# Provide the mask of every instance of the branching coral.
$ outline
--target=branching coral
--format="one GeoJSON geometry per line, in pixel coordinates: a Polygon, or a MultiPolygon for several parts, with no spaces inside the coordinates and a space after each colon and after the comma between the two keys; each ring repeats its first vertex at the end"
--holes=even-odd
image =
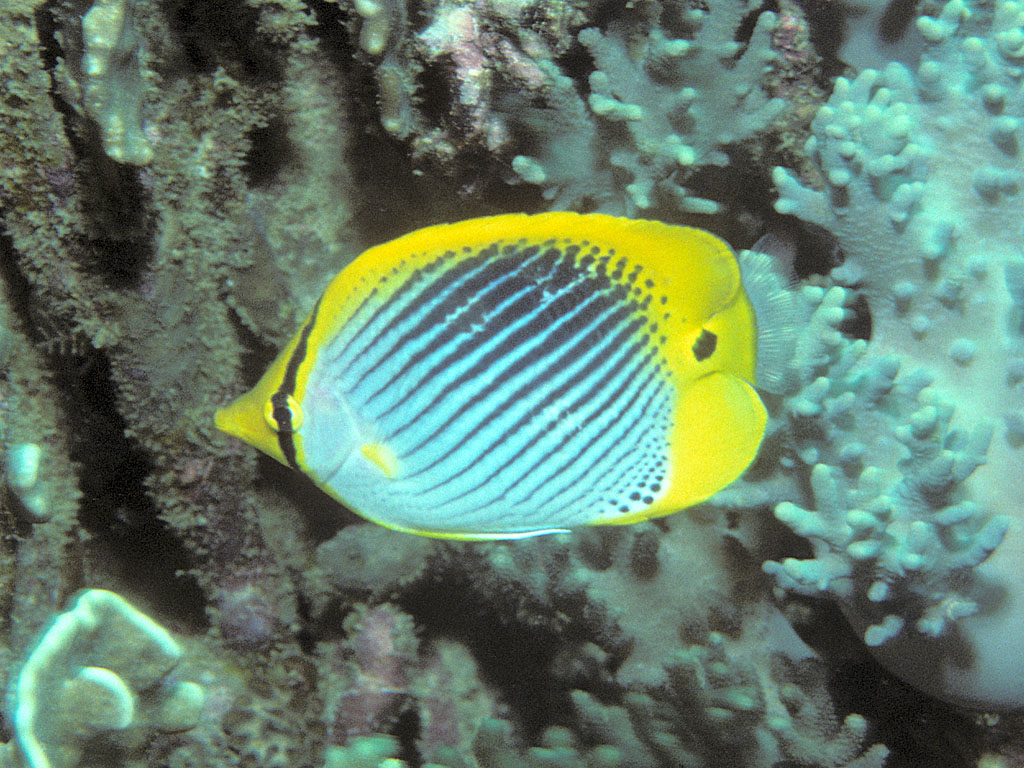
{"type": "Polygon", "coordinates": [[[1016,482],[1024,470],[1019,432],[1024,344],[1021,325],[1021,234],[1019,130],[1024,104],[1018,90],[1021,11],[1015,2],[999,2],[970,14],[965,4],[952,0],[937,17],[917,20],[927,47],[915,74],[898,64],[838,81],[829,103],[818,112],[806,151],[820,166],[825,190],[811,190],[781,168],[774,175],[780,194],[777,209],[826,227],[836,235],[847,261],[832,274],[841,283],[862,291],[871,314],[870,345],[836,345],[824,368],[802,359],[806,387],[792,401],[791,418],[809,473],[815,513],[788,503],[776,508],[777,517],[816,545],[815,560],[769,567],[786,585],[833,593],[883,659],[913,682],[939,695],[978,706],[1022,706],[1024,686],[1009,637],[1019,637],[1024,608],[1018,568],[1024,541],[1016,482]]]}
{"type": "Polygon", "coordinates": [[[630,214],[658,209],[703,213],[716,212],[719,204],[689,191],[685,186],[696,170],[727,164],[726,149],[763,132],[784,107],[783,100],[770,98],[764,87],[778,56],[771,46],[775,14],[754,10],[743,0],[732,0],[701,10],[670,2],[647,2],[608,24],[596,8],[547,3],[478,1],[470,3],[439,2],[423,13],[430,21],[417,34],[402,3],[355,4],[360,47],[371,54],[383,127],[410,144],[414,159],[458,180],[466,191],[480,188],[480,170],[539,187],[554,208],[591,208],[630,214]],[[385,46],[368,50],[362,35],[380,19],[390,19],[385,46]],[[581,49],[589,55],[593,69],[586,85],[573,77],[581,49]],[[740,32],[749,14],[754,14],[754,28],[740,32]]]}
{"type": "Polygon", "coordinates": [[[776,55],[769,47],[776,17],[771,12],[760,13],[746,48],[733,41],[733,34],[748,9],[743,2],[714,3],[707,11],[692,10],[681,13],[687,37],[672,38],[652,20],[637,45],[638,31],[618,21],[604,33],[593,27],[580,32],[580,40],[593,55],[597,69],[590,77],[589,107],[601,122],[623,125],[631,140],[615,146],[615,131],[606,130],[605,141],[612,146],[608,161],[632,178],[625,188],[627,213],[635,214],[655,207],[659,198],[667,198],[670,207],[694,213],[713,213],[719,208],[716,202],[698,197],[684,187],[686,179],[698,166],[726,164],[725,147],[760,132],[783,107],[781,99],[770,100],[761,88],[761,80],[776,55]]]}
{"type": "Polygon", "coordinates": [[[790,632],[784,621],[770,609],[750,612],[740,632],[732,636],[711,632],[704,642],[671,652],[663,661],[666,684],[658,687],[628,687],[619,704],[604,704],[584,690],[573,691],[573,700],[586,738],[626,751],[630,766],[687,766],[774,765],[787,758],[805,765],[829,767],[850,764],[881,767],[889,751],[879,744],[864,751],[867,722],[858,715],[849,715],[841,726],[836,722],[824,683],[823,666],[808,657],[808,651],[790,632]]]}

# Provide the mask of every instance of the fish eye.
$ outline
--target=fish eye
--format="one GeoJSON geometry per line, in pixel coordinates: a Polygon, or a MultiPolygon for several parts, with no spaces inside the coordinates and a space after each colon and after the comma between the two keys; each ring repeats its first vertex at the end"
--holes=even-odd
{"type": "Polygon", "coordinates": [[[717,335],[704,328],[691,349],[697,362],[702,362],[711,356],[715,351],[717,344],[717,335]]]}
{"type": "Polygon", "coordinates": [[[303,412],[296,400],[290,395],[279,392],[273,395],[264,405],[264,415],[266,423],[276,432],[292,432],[298,429],[303,424],[303,412]]]}

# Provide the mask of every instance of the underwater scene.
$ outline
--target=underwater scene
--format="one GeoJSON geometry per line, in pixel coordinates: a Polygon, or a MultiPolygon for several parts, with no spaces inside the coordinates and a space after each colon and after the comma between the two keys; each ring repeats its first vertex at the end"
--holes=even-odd
{"type": "Polygon", "coordinates": [[[0,0],[0,768],[1024,768],[1024,1],[984,0],[0,0]]]}

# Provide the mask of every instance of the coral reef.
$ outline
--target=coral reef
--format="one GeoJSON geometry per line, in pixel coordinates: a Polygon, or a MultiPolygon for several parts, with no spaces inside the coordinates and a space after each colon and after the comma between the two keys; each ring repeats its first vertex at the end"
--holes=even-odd
{"type": "MultiPolygon", "coordinates": [[[[443,635],[477,649],[507,648],[532,667],[508,666],[511,660],[482,658],[479,673],[460,644],[437,640],[417,647],[406,620],[389,605],[357,609],[346,621],[342,675],[349,681],[331,713],[343,709],[348,718],[340,723],[350,734],[369,738],[403,706],[418,713],[420,755],[431,762],[454,766],[493,765],[509,760],[530,763],[550,748],[586,765],[661,766],[774,765],[785,758],[816,766],[882,766],[888,750],[882,745],[866,746],[867,722],[856,714],[837,724],[825,684],[824,667],[774,608],[764,601],[758,563],[743,553],[728,534],[725,515],[708,512],[701,518],[672,517],[661,528],[650,523],[627,531],[604,530],[511,544],[439,545],[417,578],[382,587],[432,626],[424,611],[444,611],[437,619],[443,635]],[[560,727],[545,730],[538,747],[524,747],[509,714],[522,706],[521,697],[559,714],[560,727]],[[420,607],[436,589],[461,590],[439,607],[420,607]],[[485,629],[473,616],[493,611],[501,624],[485,629]],[[692,563],[700,558],[703,574],[694,579],[692,563]],[[498,689],[481,682],[497,677],[498,689]]],[[[337,534],[340,539],[369,526],[354,526],[337,534]]],[[[341,570],[351,561],[347,558],[334,561],[341,570]]]]}
{"type": "Polygon", "coordinates": [[[189,730],[197,725],[205,696],[199,684],[175,679],[172,673],[183,651],[165,630],[114,593],[103,590],[88,590],[79,596],[72,607],[54,620],[21,668],[15,685],[11,716],[15,739],[6,749],[8,765],[25,765],[31,768],[72,768],[80,764],[86,753],[100,751],[99,738],[116,742],[118,748],[127,752],[140,750],[150,730],[170,732],[189,730]]]}
{"type": "Polygon", "coordinates": [[[327,766],[804,768],[1013,765],[1024,752],[1020,710],[1023,522],[1015,502],[1024,444],[1024,335],[1020,137],[1024,10],[1013,0],[962,0],[925,4],[643,0],[628,3],[522,0],[4,0],[0,11],[0,461],[0,684],[9,704],[0,715],[0,764],[46,768],[76,764],[320,768],[327,766]],[[709,227],[741,247],[772,230],[803,318],[788,371],[764,398],[771,420],[760,455],[744,478],[702,506],[654,523],[507,543],[451,543],[406,536],[363,523],[291,473],[215,431],[212,412],[254,382],[335,273],[367,246],[423,225],[485,213],[549,209],[600,210],[709,227]]]}
{"type": "Polygon", "coordinates": [[[343,625],[347,638],[342,650],[347,662],[330,664],[330,667],[348,667],[343,679],[329,685],[337,698],[326,703],[325,718],[328,722],[328,740],[334,744],[343,745],[356,738],[385,732],[391,729],[407,702],[413,665],[417,663],[417,642],[413,633],[414,622],[410,616],[404,615],[388,604],[370,607],[359,606],[347,617],[343,625]]]}
{"type": "Polygon", "coordinates": [[[14,313],[10,285],[0,288],[0,405],[6,486],[0,496],[0,626],[7,642],[0,656],[0,685],[7,690],[16,654],[11,650],[26,647],[48,619],[81,584],[80,564],[75,556],[83,536],[76,518],[81,493],[76,469],[70,454],[70,419],[58,406],[61,395],[49,370],[45,354],[33,343],[14,313]]]}
{"type": "Polygon", "coordinates": [[[1019,125],[1024,109],[1018,91],[1020,11],[1016,3],[1001,1],[970,14],[966,3],[951,0],[937,16],[917,20],[926,47],[915,74],[899,63],[837,81],[833,94],[814,119],[807,151],[819,166],[825,189],[807,189],[782,168],[774,172],[780,195],[776,208],[830,229],[846,257],[832,278],[864,296],[872,317],[869,347],[839,345],[815,368],[801,364],[805,386],[794,402],[792,419],[812,421],[821,434],[796,448],[809,473],[811,509],[784,503],[775,509],[781,521],[815,542],[816,559],[772,568],[784,586],[833,594],[884,661],[923,689],[976,707],[1013,708],[1024,705],[1024,680],[1011,660],[1022,651],[1006,640],[1018,636],[1024,613],[1018,570],[1024,535],[1014,481],[1024,470],[1018,426],[1021,406],[1021,238],[1019,125]]]}
{"type": "Polygon", "coordinates": [[[657,209],[701,213],[716,212],[720,202],[699,195],[685,185],[702,167],[727,165],[727,150],[759,136],[787,105],[765,91],[778,54],[771,45],[776,16],[769,12],[755,13],[744,0],[727,0],[704,9],[672,3],[647,2],[607,23],[595,9],[564,4],[479,0],[469,3],[442,2],[430,11],[429,22],[417,34],[402,2],[355,3],[351,22],[357,30],[361,55],[373,66],[382,127],[391,135],[409,141],[412,160],[427,172],[451,179],[462,197],[489,190],[495,178],[539,187],[550,208],[585,208],[635,215],[657,209]],[[585,52],[594,63],[585,87],[568,75],[561,63],[585,52]],[[438,110],[437,93],[451,94],[450,105],[438,110]],[[744,28],[752,12],[753,29],[744,28]]]}
{"type": "Polygon", "coordinates": [[[653,19],[642,47],[629,39],[637,33],[622,23],[613,23],[605,34],[594,28],[584,29],[578,37],[594,58],[596,69],[590,76],[589,108],[602,121],[621,124],[627,129],[632,142],[610,149],[609,162],[632,178],[625,187],[627,198],[626,213],[632,215],[654,208],[658,197],[665,197],[681,210],[692,213],[715,213],[719,204],[694,195],[682,184],[697,166],[727,164],[724,149],[763,130],[785,105],[781,99],[769,99],[760,86],[761,78],[777,56],[769,44],[776,16],[769,12],[759,14],[745,49],[733,40],[733,33],[748,10],[744,3],[715,3],[707,11],[696,9],[683,12],[679,21],[687,36],[672,39],[653,19]]]}

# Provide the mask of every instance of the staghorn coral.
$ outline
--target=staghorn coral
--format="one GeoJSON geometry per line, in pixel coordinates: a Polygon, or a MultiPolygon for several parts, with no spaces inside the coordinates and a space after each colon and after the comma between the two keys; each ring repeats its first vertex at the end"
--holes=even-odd
{"type": "Polygon", "coordinates": [[[826,766],[883,766],[889,750],[880,744],[863,749],[867,721],[859,715],[848,715],[840,726],[824,693],[823,667],[804,658],[798,665],[778,656],[766,665],[763,660],[752,664],[749,647],[712,632],[705,645],[694,645],[676,652],[665,668],[669,681],[665,688],[645,692],[629,691],[618,706],[603,704],[585,691],[574,691],[572,695],[585,738],[617,750],[630,766],[730,766],[741,760],[743,765],[774,765],[787,758],[801,765],[826,766]]]}
{"type": "Polygon", "coordinates": [[[606,33],[591,27],[580,32],[580,42],[592,53],[597,69],[588,78],[591,92],[588,101],[591,110],[602,122],[623,125],[632,140],[609,149],[609,163],[632,178],[625,187],[625,212],[630,216],[656,207],[661,197],[663,206],[691,213],[715,213],[719,204],[691,193],[684,185],[695,168],[728,163],[723,149],[762,130],[783,109],[783,101],[766,97],[759,81],[775,59],[770,43],[776,15],[769,12],[760,13],[745,49],[731,39],[748,8],[743,2],[730,2],[681,12],[680,25],[687,37],[672,37],[653,19],[645,19],[642,42],[637,46],[637,31],[622,23],[611,24],[606,33]]]}
{"type": "MultiPolygon", "coordinates": [[[[815,559],[769,566],[784,586],[833,594],[881,659],[927,691],[974,706],[1020,707],[1024,690],[1007,637],[1017,637],[1024,614],[1017,566],[1024,543],[1014,479],[1024,471],[1016,426],[1022,404],[1018,370],[1024,344],[1020,327],[1021,171],[1017,134],[1024,107],[1017,92],[1021,11],[1015,2],[980,5],[973,14],[965,3],[953,0],[936,17],[922,16],[917,25],[926,47],[915,73],[894,62],[882,72],[867,69],[852,80],[839,79],[828,104],[819,109],[806,150],[820,167],[826,189],[810,190],[781,168],[774,173],[780,196],[775,208],[828,228],[836,235],[847,261],[832,273],[836,281],[862,292],[872,317],[870,345],[834,343],[823,358],[799,360],[805,386],[790,403],[797,458],[809,471],[811,500],[776,507],[776,517],[815,543],[815,559]]],[[[826,297],[834,312],[841,312],[842,299],[826,297]]]]}
{"type": "MultiPolygon", "coordinates": [[[[660,540],[654,573],[638,568],[636,546],[629,547],[632,577],[622,578],[626,570],[613,567],[584,580],[605,593],[604,602],[617,605],[627,593],[644,608],[622,614],[617,623],[635,641],[613,676],[622,703],[609,707],[584,690],[573,691],[573,701],[585,733],[607,745],[634,744],[626,764],[658,766],[681,765],[729,765],[738,759],[745,765],[770,765],[787,758],[809,765],[840,765],[861,755],[866,727],[863,718],[851,715],[841,729],[835,724],[821,672],[806,648],[772,606],[754,603],[740,609],[731,603],[744,601],[741,590],[726,601],[715,593],[731,582],[745,583],[750,565],[734,560],[728,545],[718,548],[718,563],[687,589],[681,589],[694,550],[715,547],[707,538],[716,527],[706,521],[702,525],[680,524],[660,540]],[[677,584],[672,601],[666,599],[666,584],[677,584]],[[627,717],[634,735],[626,737],[622,730],[627,717]]],[[[888,751],[879,745],[865,752],[865,765],[881,765],[888,751]]]]}
{"type": "MultiPolygon", "coordinates": [[[[720,204],[685,187],[698,170],[728,164],[727,150],[766,131],[786,105],[764,91],[774,84],[794,95],[806,89],[807,71],[781,62],[772,45],[776,16],[737,0],[697,9],[676,3],[646,2],[608,23],[597,6],[478,0],[470,3],[440,2],[418,11],[425,22],[418,29],[402,3],[356,3],[349,22],[376,83],[380,123],[387,132],[407,143],[413,162],[433,174],[450,178],[464,197],[494,186],[488,175],[538,187],[552,209],[583,208],[630,214],[654,210],[693,213],[714,213],[720,204]],[[583,52],[590,58],[586,85],[573,78],[569,64],[583,52]],[[756,21],[751,30],[743,29],[749,14],[756,21]]],[[[800,43],[783,36],[778,39],[789,55],[799,56],[800,43]]],[[[785,18],[791,27],[801,24],[799,10],[790,7],[785,18]]]]}
{"type": "MultiPolygon", "coordinates": [[[[411,607],[413,618],[461,645],[439,640],[421,646],[417,656],[394,633],[399,615],[388,605],[359,609],[345,622],[347,655],[355,665],[341,676],[349,681],[327,712],[331,722],[344,724],[352,735],[372,736],[401,706],[418,713],[418,747],[425,758],[446,765],[486,766],[561,754],[587,765],[717,765],[718,754],[743,755],[744,765],[769,765],[788,757],[812,765],[881,765],[887,752],[882,745],[864,750],[865,720],[853,715],[844,727],[835,722],[820,666],[760,591],[757,562],[744,556],[723,535],[723,518],[709,510],[697,519],[673,518],[660,527],[650,524],[619,530],[588,531],[579,537],[557,536],[511,544],[437,545],[414,580],[387,584],[384,593],[411,607]],[[562,728],[531,738],[520,717],[524,694],[535,707],[541,698],[561,713],[562,728]],[[499,673],[484,660],[476,673],[465,649],[487,660],[499,647],[549,669],[519,669],[515,657],[500,660],[513,668],[499,673]],[[422,600],[439,589],[460,595],[436,618],[422,600]],[[522,688],[540,675],[547,693],[526,693],[522,688]],[[702,575],[695,579],[691,563],[702,558],[702,575]],[[475,617],[467,624],[454,618],[457,614],[475,617]],[[505,724],[483,722],[484,717],[499,717],[505,724]],[[381,648],[394,648],[381,658],[381,648]]],[[[357,560],[347,557],[320,562],[344,570],[357,560]]],[[[363,539],[364,546],[376,546],[374,537],[363,539]]]]}

